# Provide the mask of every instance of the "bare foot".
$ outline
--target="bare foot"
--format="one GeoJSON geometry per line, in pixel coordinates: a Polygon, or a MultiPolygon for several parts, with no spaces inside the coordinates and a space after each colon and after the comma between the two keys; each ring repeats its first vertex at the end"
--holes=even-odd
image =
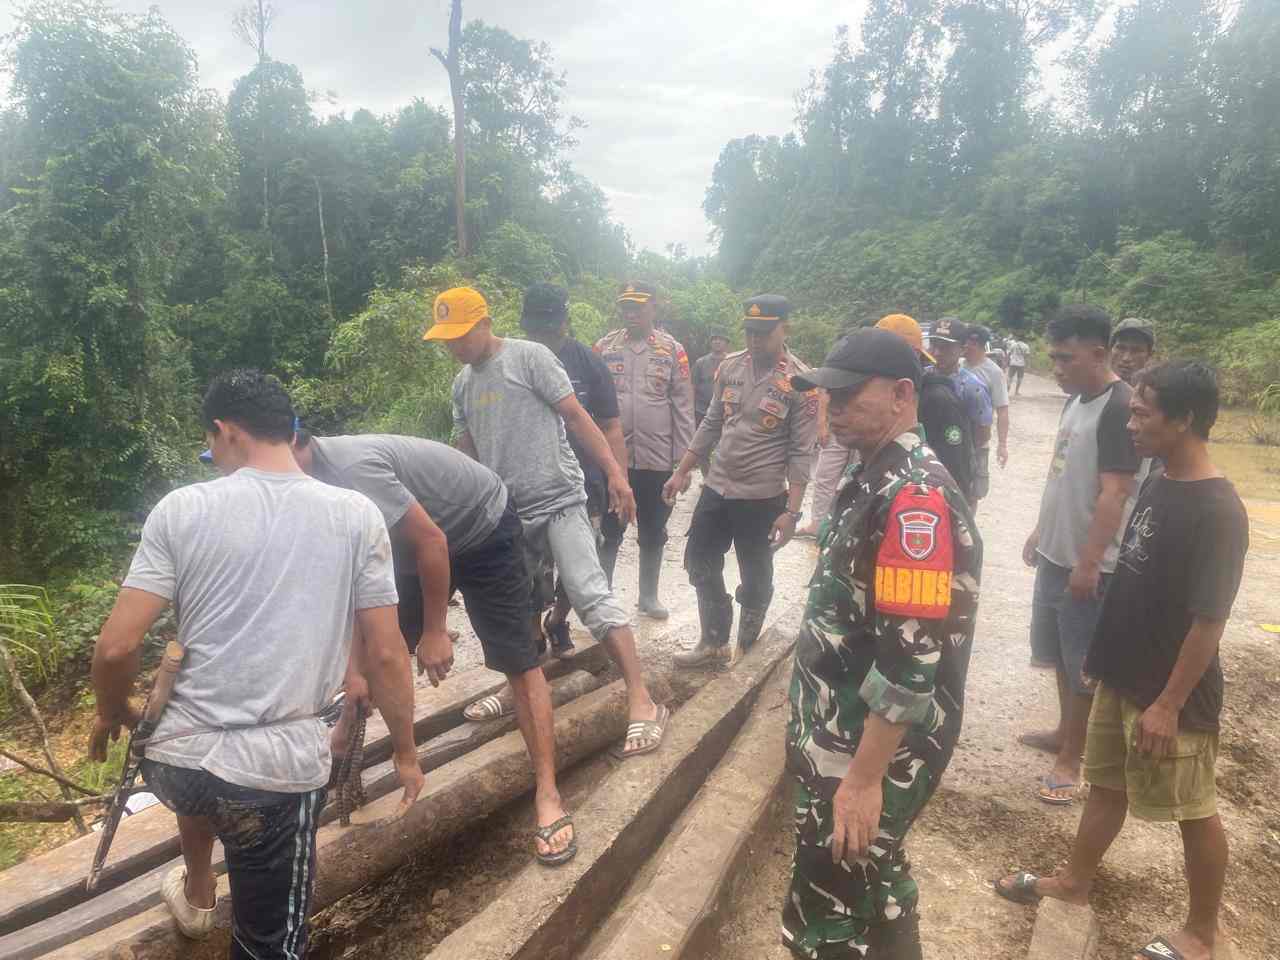
{"type": "Polygon", "coordinates": [[[1043,731],[1033,731],[1019,735],[1018,742],[1028,747],[1056,755],[1061,749],[1063,741],[1063,735],[1057,730],[1047,730],[1043,731]]]}
{"type": "Polygon", "coordinates": [[[191,906],[201,909],[210,909],[216,905],[216,879],[211,870],[203,882],[198,882],[189,873],[185,880],[184,895],[191,906]]]}
{"type": "MultiPolygon", "coordinates": [[[[566,815],[558,791],[544,795],[540,793],[535,796],[535,806],[537,822],[540,828],[550,825],[566,815]]],[[[545,857],[563,852],[574,838],[574,827],[570,824],[553,834],[549,845],[540,838],[535,838],[536,850],[545,857]]]]}

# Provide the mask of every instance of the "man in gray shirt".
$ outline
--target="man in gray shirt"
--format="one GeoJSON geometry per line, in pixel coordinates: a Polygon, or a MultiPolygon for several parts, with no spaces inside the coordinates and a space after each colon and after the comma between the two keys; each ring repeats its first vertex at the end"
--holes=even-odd
{"type": "Polygon", "coordinates": [[[446,291],[435,299],[435,322],[423,339],[443,341],[453,357],[465,365],[453,383],[453,410],[458,447],[496,472],[507,485],[523,525],[526,561],[533,573],[536,595],[530,614],[536,630],[542,610],[554,601],[550,568],[558,567],[562,582],[577,615],[595,639],[606,646],[628,685],[630,725],[618,755],[627,758],[658,749],[670,714],[666,706],[654,704],[644,682],[629,620],[612,592],[595,550],[595,532],[588,518],[582,472],[568,441],[566,428],[606,475],[611,510],[625,523],[635,519],[635,502],[624,469],[617,463],[603,434],[578,400],[565,369],[547,347],[537,343],[499,338],[493,332],[487,304],[477,291],[463,287],[446,291]]]}
{"type": "MultiPolygon", "coordinates": [[[[486,666],[508,676],[515,712],[538,780],[535,793],[540,799],[535,855],[549,866],[566,862],[577,853],[571,825],[559,803],[552,742],[536,733],[552,727],[550,690],[540,666],[541,652],[528,618],[532,582],[523,561],[523,530],[502,481],[494,472],[452,447],[426,439],[389,435],[373,435],[318,438],[301,431],[295,436],[294,455],[304,470],[318,479],[365,494],[378,506],[392,535],[401,630],[410,649],[416,649],[419,667],[438,686],[453,666],[452,642],[446,631],[447,602],[452,589],[460,590],[470,620],[482,646],[486,666]]],[[[354,657],[348,690],[359,689],[363,664],[354,657]]],[[[485,705],[485,700],[463,712],[471,719],[486,719],[490,714],[468,712],[485,705]]]]}
{"type": "MultiPolygon", "coordinates": [[[[987,356],[987,348],[990,341],[990,331],[983,326],[971,325],[967,329],[964,351],[964,366],[982,380],[988,389],[994,411],[997,437],[997,459],[1002,470],[1008,463],[1009,402],[1007,382],[1004,373],[998,365],[987,356]]],[[[985,498],[990,488],[990,444],[976,448],[975,496],[979,499],[985,498]]]]}
{"type": "Polygon", "coordinates": [[[331,766],[328,731],[318,716],[340,687],[356,633],[373,695],[386,721],[404,793],[401,812],[414,802],[424,782],[414,749],[412,676],[395,617],[396,598],[387,528],[373,503],[359,493],[328,486],[302,474],[291,455],[294,413],[280,382],[255,371],[234,371],[215,380],[203,401],[202,417],[214,464],[225,477],[172,491],[149,514],[132,565],[95,648],[92,676],[98,706],[89,755],[104,761],[109,740],[139,719],[129,702],[145,634],[170,602],[175,606],[184,657],[167,707],[145,749],[142,771],[149,788],[177,815],[184,862],[162,881],[162,894],[183,933],[198,940],[212,931],[216,898],[211,859],[215,837],[224,844],[231,883],[234,956],[280,959],[305,955],[308,907],[314,875],[315,838],[331,766]]]}
{"type": "Polygon", "coordinates": [[[1021,743],[1056,754],[1056,760],[1037,794],[1046,804],[1071,804],[1079,784],[1080,768],[1093,692],[1083,675],[1083,666],[1097,624],[1107,583],[1115,568],[1121,534],[1131,507],[1139,461],[1128,429],[1130,388],[1112,372],[1108,363],[1111,320],[1100,308],[1077,304],[1063,308],[1048,324],[1049,354],[1059,386],[1072,397],[1063,409],[1036,527],[1024,545],[1023,561],[1036,569],[1030,634],[1032,665],[1056,671],[1060,713],[1056,729],[1023,734],[1021,743]]]}

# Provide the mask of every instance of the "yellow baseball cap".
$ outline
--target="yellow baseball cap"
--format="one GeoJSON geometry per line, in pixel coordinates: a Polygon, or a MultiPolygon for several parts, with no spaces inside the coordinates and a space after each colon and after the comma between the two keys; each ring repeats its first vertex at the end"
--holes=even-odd
{"type": "Polygon", "coordinates": [[[908,315],[902,314],[890,314],[878,321],[875,327],[894,333],[906,340],[913,349],[931,363],[936,362],[933,357],[924,350],[922,329],[916,320],[908,315]]]}
{"type": "Polygon", "coordinates": [[[480,293],[470,287],[456,287],[437,295],[434,305],[434,323],[423,336],[423,340],[452,340],[464,336],[481,320],[490,317],[487,303],[480,293]]]}

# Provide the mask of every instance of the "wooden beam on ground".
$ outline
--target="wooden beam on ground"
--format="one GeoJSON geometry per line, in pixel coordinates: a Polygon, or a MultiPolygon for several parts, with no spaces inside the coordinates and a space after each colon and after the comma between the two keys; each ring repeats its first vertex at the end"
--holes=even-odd
{"type": "MultiPolygon", "coordinates": [[[[331,823],[319,829],[317,882],[312,907],[314,913],[395,869],[421,850],[443,842],[481,818],[533,789],[532,771],[521,735],[513,731],[441,767],[427,782],[426,789],[404,818],[389,820],[399,801],[398,790],[354,812],[350,828],[331,823]]],[[[225,958],[229,944],[229,889],[224,875],[217,881],[221,903],[216,927],[209,939],[198,944],[179,936],[165,906],[159,905],[46,955],[52,960],[209,960],[225,958]]],[[[560,768],[574,764],[620,740],[626,728],[626,692],[621,680],[584,696],[556,712],[557,764],[560,768]]],[[[663,693],[659,684],[651,684],[656,697],[663,693]]]]}
{"type": "Polygon", "coordinates": [[[764,686],[750,716],[730,748],[636,882],[582,955],[593,960],[634,960],[704,956],[713,951],[721,927],[735,896],[734,879],[743,876],[750,847],[758,842],[787,775],[785,769],[785,726],[789,715],[788,690],[791,673],[786,660],[764,686]]]}
{"type": "MultiPolygon", "coordinates": [[[[28,960],[96,933],[159,904],[161,879],[172,867],[181,863],[179,856],[163,863],[130,882],[111,889],[46,919],[0,937],[0,956],[8,960],[28,960]]],[[[419,747],[418,758],[424,772],[431,772],[470,751],[505,734],[515,726],[514,716],[481,723],[467,723],[444,733],[419,747]]],[[[552,682],[552,700],[556,706],[572,701],[602,686],[604,678],[584,671],[575,671],[552,682]]],[[[366,797],[371,802],[399,790],[399,780],[390,760],[365,771],[364,777],[366,797]]],[[[216,843],[212,862],[215,872],[221,874],[226,870],[221,845],[216,843]]],[[[322,824],[336,819],[336,810],[332,805],[325,809],[322,824]]]]}
{"type": "Polygon", "coordinates": [[[793,648],[795,631],[772,629],[761,637],[753,651],[732,669],[715,677],[678,710],[661,751],[620,764],[574,813],[580,828],[577,858],[551,872],[533,863],[508,882],[501,898],[436,945],[430,954],[443,960],[570,960],[579,956],[587,938],[617,903],[629,883],[715,767],[746,720],[760,688],[793,648]]]}
{"type": "Polygon", "coordinates": [[[1060,900],[1044,898],[1038,906],[1027,960],[1095,960],[1098,952],[1099,928],[1092,907],[1072,905],[1060,900]]]}

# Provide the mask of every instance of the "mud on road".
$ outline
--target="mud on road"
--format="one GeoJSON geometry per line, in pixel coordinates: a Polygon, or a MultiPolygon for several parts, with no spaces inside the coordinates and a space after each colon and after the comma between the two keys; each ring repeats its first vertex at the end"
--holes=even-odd
{"type": "MultiPolygon", "coordinates": [[[[1047,380],[1030,377],[1011,411],[1011,459],[1007,471],[994,471],[991,495],[978,514],[986,548],[979,626],[969,675],[964,732],[946,780],[907,842],[920,887],[925,956],[963,960],[1012,960],[1026,956],[1034,913],[996,897],[990,885],[997,876],[1021,867],[1044,873],[1065,860],[1083,804],[1051,809],[1034,798],[1039,777],[1048,771],[1049,758],[1016,743],[1018,732],[1051,725],[1057,714],[1053,677],[1029,667],[1027,637],[1033,574],[1020,560],[1021,546],[1035,519],[1062,397],[1047,380]]],[[[1223,921],[1241,959],[1260,960],[1280,955],[1280,689],[1280,641],[1257,624],[1280,622],[1280,527],[1274,505],[1258,505],[1245,580],[1223,643],[1227,690],[1218,773],[1220,805],[1232,846],[1223,921]]],[[[505,880],[531,859],[532,804],[523,802],[480,821],[442,850],[427,851],[398,871],[317,917],[313,957],[395,960],[424,957],[437,942],[503,894],[505,880]]],[[[1130,957],[1134,946],[1181,923],[1187,903],[1177,828],[1130,820],[1104,864],[1092,901],[1102,926],[1101,957],[1130,957]]],[[[754,857],[717,951],[705,960],[790,960],[779,942],[778,917],[789,877],[792,842],[787,798],[783,796],[752,846],[754,857]]],[[[668,622],[637,621],[637,642],[648,669],[668,674],[672,654],[697,639],[696,607],[680,563],[696,488],[683,498],[670,524],[661,594],[673,613],[668,622]]],[[[795,542],[778,554],[778,599],[801,599],[816,557],[811,543],[795,542]]],[[[614,760],[596,759],[562,776],[561,786],[571,810],[607,772],[614,760]]],[[[623,546],[618,575],[620,594],[630,607],[636,600],[634,536],[623,546]]],[[[479,648],[460,610],[454,610],[449,625],[464,632],[457,651],[459,669],[479,663],[479,648]]],[[[726,578],[737,582],[732,556],[726,578]]]]}

